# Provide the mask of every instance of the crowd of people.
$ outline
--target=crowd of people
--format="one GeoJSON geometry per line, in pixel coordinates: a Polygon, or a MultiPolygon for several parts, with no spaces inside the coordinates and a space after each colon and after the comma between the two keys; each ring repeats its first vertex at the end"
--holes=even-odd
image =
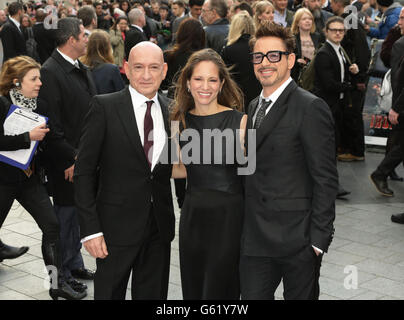
{"type": "MultiPolygon", "coordinates": [[[[385,39],[380,55],[386,67],[391,68],[392,101],[389,119],[394,128],[390,134],[386,157],[370,177],[377,190],[385,196],[394,196],[386,178],[399,179],[394,169],[403,161],[404,139],[401,121],[404,75],[404,8],[392,0],[279,0],[265,1],[209,0],[60,1],[12,2],[0,12],[0,50],[3,60],[0,77],[0,152],[29,149],[34,142],[40,142],[34,157],[25,171],[0,160],[0,228],[15,199],[31,214],[43,232],[42,249],[44,263],[57,277],[51,277],[50,297],[78,300],[87,296],[87,286],[77,279],[94,280],[94,299],[125,299],[127,284],[132,273],[132,299],[167,299],[171,244],[175,223],[170,179],[174,179],[176,200],[181,211],[179,242],[182,292],[185,299],[274,299],[274,293],[282,279],[285,299],[318,299],[321,261],[334,236],[335,199],[350,195],[338,181],[336,161],[365,161],[363,110],[371,61],[370,38],[385,39]],[[7,135],[3,128],[11,105],[46,116],[49,122],[17,135],[7,135]],[[96,260],[97,272],[86,269],[80,251],[82,244],[96,260]],[[254,169],[241,175],[239,170],[247,166],[236,150],[254,164],[254,169]],[[233,148],[216,147],[226,132],[233,148]]],[[[15,248],[0,241],[0,260],[17,258],[28,251],[28,247],[15,248]]],[[[404,223],[404,213],[392,216],[392,222],[404,223]]]]}

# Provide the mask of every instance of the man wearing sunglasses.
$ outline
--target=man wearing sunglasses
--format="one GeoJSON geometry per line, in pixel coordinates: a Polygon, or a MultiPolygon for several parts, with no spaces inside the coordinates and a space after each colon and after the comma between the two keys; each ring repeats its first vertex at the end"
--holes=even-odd
{"type": "Polygon", "coordinates": [[[318,283],[322,254],[327,251],[333,236],[335,212],[335,201],[338,184],[335,155],[334,127],[331,112],[323,100],[298,87],[290,76],[295,60],[294,48],[295,44],[291,31],[276,24],[267,23],[260,26],[251,42],[252,53],[251,55],[255,74],[262,86],[262,93],[251,102],[248,108],[248,129],[256,129],[256,139],[247,141],[249,150],[256,147],[256,171],[245,178],[245,217],[243,229],[240,267],[241,293],[242,299],[274,299],[274,292],[283,279],[284,299],[318,299],[319,293],[318,283]]]}

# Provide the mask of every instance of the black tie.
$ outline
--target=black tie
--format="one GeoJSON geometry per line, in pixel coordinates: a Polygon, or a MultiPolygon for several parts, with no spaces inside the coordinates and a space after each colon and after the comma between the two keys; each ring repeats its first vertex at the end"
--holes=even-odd
{"type": "Polygon", "coordinates": [[[254,127],[254,129],[258,129],[260,126],[266,114],[266,110],[272,102],[270,101],[272,100],[266,101],[262,99],[261,102],[261,106],[258,111],[256,117],[254,127]]]}
{"type": "Polygon", "coordinates": [[[340,46],[339,51],[341,56],[344,64],[346,63],[346,60],[343,52],[341,47],[340,46]]]}

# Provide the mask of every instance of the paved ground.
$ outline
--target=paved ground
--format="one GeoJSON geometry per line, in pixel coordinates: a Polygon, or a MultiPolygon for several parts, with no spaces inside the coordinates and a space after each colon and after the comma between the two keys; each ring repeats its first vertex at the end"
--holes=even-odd
{"type": "MultiPolygon", "coordinates": [[[[336,229],[334,240],[328,252],[324,257],[320,280],[321,292],[320,299],[326,300],[343,299],[357,299],[383,300],[404,299],[404,225],[395,224],[390,221],[391,214],[404,212],[404,182],[391,182],[390,187],[395,191],[396,197],[386,199],[376,192],[368,177],[382,158],[382,154],[368,152],[364,163],[338,163],[342,186],[353,192],[346,201],[337,200],[336,229]],[[357,287],[355,279],[355,273],[357,273],[357,287]]],[[[18,246],[26,245],[31,246],[29,252],[16,260],[6,260],[0,264],[0,300],[50,299],[44,285],[46,276],[41,255],[41,232],[31,217],[15,201],[13,208],[0,231],[0,237],[5,243],[18,246]]],[[[172,259],[169,292],[169,299],[182,299],[178,255],[178,237],[172,242],[172,259]]],[[[87,267],[95,269],[95,260],[83,250],[83,256],[87,267]]],[[[86,281],[89,287],[87,300],[93,298],[93,282],[86,281]]],[[[278,299],[282,299],[282,289],[280,286],[276,295],[278,299]]],[[[404,170],[400,166],[398,173],[404,177],[404,170]]],[[[177,223],[177,231],[179,212],[176,207],[177,223]]]]}

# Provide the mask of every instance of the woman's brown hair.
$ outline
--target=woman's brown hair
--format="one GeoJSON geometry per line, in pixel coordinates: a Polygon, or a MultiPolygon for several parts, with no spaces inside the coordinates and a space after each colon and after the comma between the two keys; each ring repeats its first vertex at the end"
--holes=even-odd
{"type": "Polygon", "coordinates": [[[81,60],[81,61],[92,69],[98,65],[104,63],[113,63],[114,61],[112,47],[110,43],[110,39],[108,33],[103,30],[94,30],[89,37],[86,54],[81,60]]]}
{"type": "Polygon", "coordinates": [[[217,97],[218,103],[221,105],[239,110],[243,110],[243,93],[231,77],[227,68],[220,55],[210,48],[208,48],[196,52],[191,55],[187,63],[181,73],[176,84],[176,88],[173,109],[171,116],[171,120],[177,121],[181,121],[183,128],[186,128],[185,120],[185,116],[187,112],[195,107],[194,99],[188,89],[187,83],[191,78],[196,65],[202,62],[207,61],[213,62],[218,68],[220,81],[224,83],[222,88],[217,97]]]}
{"type": "Polygon", "coordinates": [[[25,75],[32,69],[39,69],[41,68],[40,64],[30,57],[28,56],[18,56],[8,60],[3,64],[2,69],[0,76],[0,94],[3,96],[7,96],[12,88],[16,87],[13,81],[16,79],[21,83],[25,75]]]}

